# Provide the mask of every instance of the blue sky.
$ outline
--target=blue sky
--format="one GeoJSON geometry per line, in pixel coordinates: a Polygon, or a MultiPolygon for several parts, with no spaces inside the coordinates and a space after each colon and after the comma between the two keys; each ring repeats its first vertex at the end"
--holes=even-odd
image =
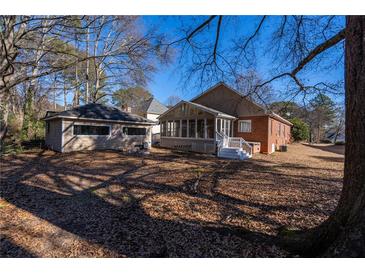
{"type": "MultiPolygon", "coordinates": [[[[181,83],[183,74],[176,57],[169,66],[163,66],[159,68],[158,72],[154,74],[148,85],[150,92],[160,101],[164,103],[169,95],[176,95],[187,101],[204,90],[200,88],[184,88],[181,83]]],[[[233,39],[253,33],[261,17],[261,16],[234,16],[230,17],[224,17],[222,24],[222,28],[220,42],[221,49],[231,48],[233,39]]],[[[181,28],[191,25],[195,26],[208,17],[172,16],[143,16],[142,21],[147,27],[156,26],[160,32],[167,34],[171,40],[181,37],[181,28]]],[[[338,47],[328,53],[334,56],[341,62],[336,62],[330,58],[324,62],[318,67],[311,68],[300,75],[303,80],[312,82],[328,81],[335,82],[343,79],[344,75],[343,58],[338,47]],[[323,69],[326,65],[330,68],[323,69]]],[[[274,66],[271,54],[266,54],[266,49],[271,45],[256,44],[257,52],[255,60],[255,69],[264,80],[273,75],[274,66]]],[[[272,31],[270,24],[263,25],[262,31],[259,37],[260,41],[270,41],[268,34],[272,31]]],[[[272,85],[277,94],[286,88],[286,81],[277,81],[272,85]]],[[[214,25],[206,32],[201,34],[202,39],[209,39],[210,32],[213,36],[215,33],[214,25]]],[[[340,27],[344,22],[343,17],[338,17],[335,19],[340,27]]],[[[343,100],[343,96],[331,96],[335,101],[339,101],[343,100]]],[[[270,20],[281,20],[281,17],[271,17],[270,20]]],[[[191,60],[184,60],[185,63],[191,60]]]]}
{"type": "MultiPolygon", "coordinates": [[[[217,82],[207,83],[206,87],[198,87],[194,86],[194,81],[190,81],[189,86],[182,84],[185,79],[183,73],[185,68],[178,62],[181,55],[177,49],[174,57],[169,65],[157,65],[157,72],[152,75],[150,80],[147,85],[147,89],[162,103],[166,103],[166,99],[171,95],[176,95],[185,100],[189,100],[217,82]]],[[[266,80],[277,74],[274,68],[280,67],[273,56],[271,40],[271,34],[274,28],[275,24],[282,20],[282,16],[269,16],[263,25],[258,36],[258,40],[254,42],[253,47],[256,51],[255,58],[252,59],[254,69],[263,80],[266,80]]],[[[340,45],[326,52],[327,56],[319,66],[306,66],[307,69],[299,74],[300,79],[308,83],[315,83],[323,81],[335,82],[344,80],[343,48],[340,45]]],[[[202,23],[208,16],[141,16],[143,28],[156,28],[157,32],[166,35],[168,41],[173,41],[183,36],[182,30],[187,30],[195,27],[202,23]]],[[[219,51],[229,54],[232,53],[233,42],[239,38],[243,38],[249,36],[254,32],[262,17],[263,16],[224,16],[221,28],[221,35],[219,41],[219,51]]],[[[282,100],[288,98],[284,95],[287,88],[288,81],[284,80],[276,81],[271,84],[274,91],[274,100],[282,100]]],[[[215,40],[216,20],[203,32],[196,36],[201,41],[211,42],[215,40]]],[[[334,19],[335,24],[341,29],[344,25],[344,16],[339,16],[334,19]]],[[[343,101],[343,96],[335,96],[328,94],[332,99],[337,102],[343,101]]],[[[190,55],[182,59],[182,64],[187,64],[191,63],[190,55]]],[[[72,95],[68,94],[68,102],[72,102],[72,95]]],[[[297,102],[301,103],[301,98],[297,98],[297,102]]],[[[62,103],[62,97],[58,98],[62,103]]]]}

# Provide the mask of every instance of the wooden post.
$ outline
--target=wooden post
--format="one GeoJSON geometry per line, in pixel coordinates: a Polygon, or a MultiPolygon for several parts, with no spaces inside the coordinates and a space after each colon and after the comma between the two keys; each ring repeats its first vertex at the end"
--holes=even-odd
{"type": "Polygon", "coordinates": [[[195,138],[198,138],[197,127],[197,117],[195,120],[195,138]]]}
{"type": "Polygon", "coordinates": [[[215,122],[214,127],[215,125],[214,132],[214,136],[216,142],[217,139],[217,135],[218,129],[217,124],[218,126],[218,120],[215,116],[215,122]]]}
{"type": "Polygon", "coordinates": [[[191,137],[190,136],[189,133],[190,135],[189,128],[189,119],[187,119],[187,138],[191,137]]]}
{"type": "Polygon", "coordinates": [[[231,130],[231,137],[234,137],[234,120],[231,120],[232,127],[231,130]]]}

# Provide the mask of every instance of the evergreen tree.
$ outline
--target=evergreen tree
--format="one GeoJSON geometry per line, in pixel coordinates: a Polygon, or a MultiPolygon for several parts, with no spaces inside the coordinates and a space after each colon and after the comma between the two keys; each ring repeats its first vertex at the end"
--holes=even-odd
{"type": "Polygon", "coordinates": [[[318,144],[321,140],[326,129],[331,126],[335,117],[335,103],[331,99],[331,98],[323,94],[319,94],[310,101],[310,115],[309,120],[310,118],[311,134],[316,137],[314,138],[318,144]]]}

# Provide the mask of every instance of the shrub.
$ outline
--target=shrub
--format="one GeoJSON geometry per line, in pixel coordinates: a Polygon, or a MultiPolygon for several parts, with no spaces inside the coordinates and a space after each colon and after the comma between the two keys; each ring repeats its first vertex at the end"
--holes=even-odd
{"type": "Polygon", "coordinates": [[[308,140],[309,136],[309,126],[305,122],[300,119],[295,117],[296,118],[293,118],[289,121],[293,124],[292,129],[292,137],[294,141],[301,141],[308,140]]]}

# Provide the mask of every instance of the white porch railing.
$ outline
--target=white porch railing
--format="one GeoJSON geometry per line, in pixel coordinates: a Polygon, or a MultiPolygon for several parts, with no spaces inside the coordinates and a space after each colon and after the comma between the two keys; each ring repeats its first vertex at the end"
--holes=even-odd
{"type": "Polygon", "coordinates": [[[230,137],[228,136],[224,133],[220,132],[216,132],[218,151],[218,152],[223,148],[238,148],[244,150],[250,156],[248,157],[252,157],[253,150],[251,145],[241,137],[230,137]]]}

